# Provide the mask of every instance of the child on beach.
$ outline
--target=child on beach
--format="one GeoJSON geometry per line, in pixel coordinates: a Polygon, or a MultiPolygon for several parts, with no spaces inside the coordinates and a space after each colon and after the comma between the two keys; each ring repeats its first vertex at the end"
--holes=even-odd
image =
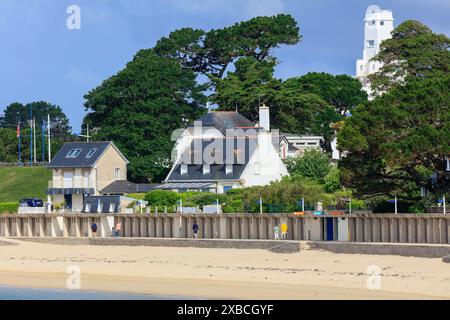
{"type": "Polygon", "coordinates": [[[274,227],[273,232],[274,230],[274,238],[275,240],[279,240],[279,235],[280,229],[277,223],[274,227]]]}

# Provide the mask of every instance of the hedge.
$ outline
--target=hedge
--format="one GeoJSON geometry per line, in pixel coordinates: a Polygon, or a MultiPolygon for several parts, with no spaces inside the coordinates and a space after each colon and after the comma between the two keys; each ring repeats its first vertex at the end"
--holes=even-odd
{"type": "Polygon", "coordinates": [[[16,202],[2,202],[4,203],[0,203],[0,214],[5,213],[16,213],[18,212],[19,204],[16,202]]]}

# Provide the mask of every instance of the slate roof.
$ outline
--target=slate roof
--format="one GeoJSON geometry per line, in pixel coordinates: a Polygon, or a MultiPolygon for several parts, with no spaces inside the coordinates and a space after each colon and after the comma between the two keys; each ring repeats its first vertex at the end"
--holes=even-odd
{"type": "Polygon", "coordinates": [[[257,128],[254,123],[237,112],[231,111],[212,111],[204,115],[195,121],[201,121],[203,127],[215,127],[225,135],[227,129],[252,128],[257,128]]]}
{"type": "Polygon", "coordinates": [[[257,147],[257,138],[220,138],[210,140],[194,139],[189,147],[185,151],[180,159],[171,172],[166,180],[167,182],[182,181],[197,181],[238,180],[241,176],[250,159],[257,147]],[[206,162],[203,156],[213,149],[215,153],[211,160],[217,160],[210,164],[210,174],[203,174],[203,166],[206,162]],[[187,174],[181,175],[180,168],[182,164],[187,164],[187,174]],[[227,163],[233,165],[233,173],[226,174],[226,167],[227,163]],[[231,161],[227,161],[227,149],[234,153],[231,161]]]}
{"type": "Polygon", "coordinates": [[[113,142],[70,142],[63,145],[63,146],[53,158],[48,167],[51,168],[90,168],[94,166],[97,161],[103,154],[107,148],[111,145],[118,151],[128,164],[128,161],[120,152],[118,148],[114,146],[113,142]],[[76,149],[82,150],[77,157],[73,158],[68,158],[67,155],[70,151],[76,149]],[[97,149],[90,158],[86,157],[91,149],[97,149]]]}
{"type": "Polygon", "coordinates": [[[107,186],[103,189],[101,191],[102,194],[119,194],[140,193],[145,193],[154,189],[159,185],[157,184],[137,184],[124,180],[118,180],[111,183],[111,184],[107,186]]]}

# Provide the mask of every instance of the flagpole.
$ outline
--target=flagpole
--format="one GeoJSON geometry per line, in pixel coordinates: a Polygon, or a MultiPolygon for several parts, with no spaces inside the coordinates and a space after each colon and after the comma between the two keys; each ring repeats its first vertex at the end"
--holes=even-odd
{"type": "Polygon", "coordinates": [[[42,144],[42,159],[42,163],[45,163],[45,129],[44,124],[45,122],[43,118],[41,121],[41,128],[42,144]]]}
{"type": "Polygon", "coordinates": [[[30,103],[30,159],[29,163],[31,167],[33,160],[33,129],[32,124],[33,126],[32,118],[33,120],[32,113],[32,106],[30,103]]]}
{"type": "Polygon", "coordinates": [[[21,134],[20,121],[20,117],[18,112],[17,111],[18,121],[17,129],[18,147],[18,163],[20,167],[21,161],[21,134]]]}
{"type": "Polygon", "coordinates": [[[263,212],[262,203],[262,197],[260,197],[260,214],[264,213],[263,212]]]}
{"type": "Polygon", "coordinates": [[[50,127],[50,116],[48,113],[47,122],[47,126],[48,142],[48,163],[50,163],[51,159],[51,144],[50,127]]]}
{"type": "Polygon", "coordinates": [[[34,161],[35,165],[37,161],[36,150],[36,127],[35,116],[33,119],[33,127],[34,143],[34,152],[33,150],[34,156],[34,161]]]}

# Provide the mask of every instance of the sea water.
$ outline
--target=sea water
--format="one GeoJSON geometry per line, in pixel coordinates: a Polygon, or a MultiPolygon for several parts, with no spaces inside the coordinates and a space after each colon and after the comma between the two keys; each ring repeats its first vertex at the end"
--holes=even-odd
{"type": "Polygon", "coordinates": [[[0,300],[182,300],[191,299],[186,297],[170,296],[148,295],[121,293],[113,293],[90,291],[70,290],[48,289],[15,288],[9,287],[0,287],[0,300]]]}

